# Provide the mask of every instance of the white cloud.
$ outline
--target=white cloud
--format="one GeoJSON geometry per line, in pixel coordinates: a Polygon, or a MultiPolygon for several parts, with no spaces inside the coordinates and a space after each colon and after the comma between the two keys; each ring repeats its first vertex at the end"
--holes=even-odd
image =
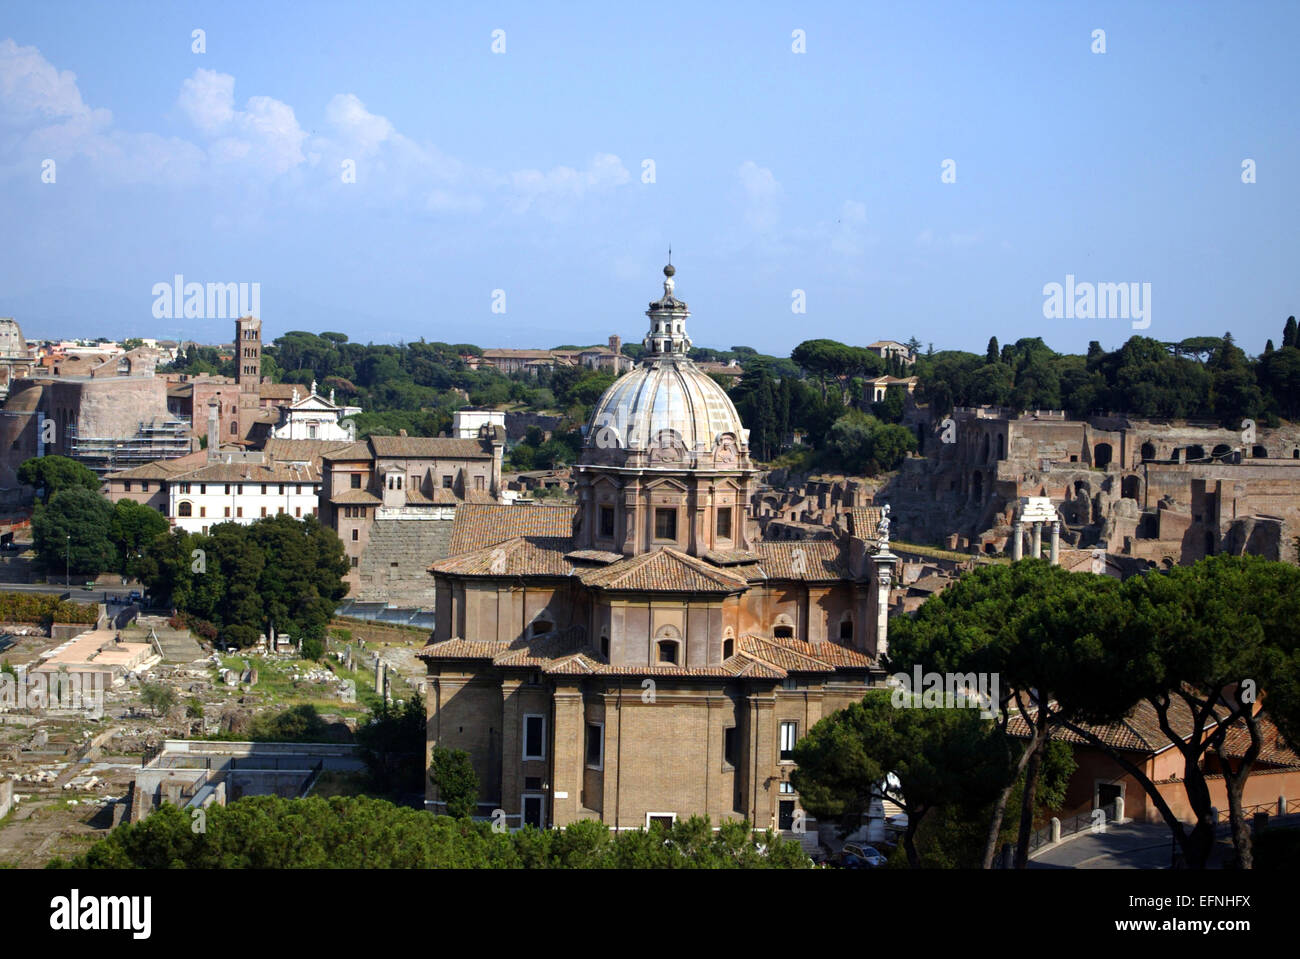
{"type": "Polygon", "coordinates": [[[781,185],[770,169],[758,166],[753,160],[747,160],[739,167],[738,174],[744,195],[743,212],[746,223],[757,232],[768,232],[775,226],[779,216],[779,208],[783,192],[781,185]]]}
{"type": "Polygon", "coordinates": [[[200,68],[194,75],[183,82],[178,102],[182,110],[190,120],[201,132],[211,135],[216,135],[228,127],[234,119],[234,76],[200,68]]]}
{"type": "MultiPolygon", "coordinates": [[[[92,111],[84,102],[77,86],[75,74],[69,71],[60,71],[47,61],[35,47],[20,47],[11,39],[0,40],[0,109],[5,117],[18,120],[32,118],[57,119],[89,115],[92,111]]],[[[94,111],[100,115],[99,122],[106,123],[112,120],[108,111],[94,111]]]]}
{"type": "MultiPolygon", "coordinates": [[[[429,144],[419,144],[402,135],[389,118],[371,111],[355,93],[337,93],[324,106],[320,135],[307,135],[289,104],[266,95],[251,95],[241,108],[236,101],[234,75],[199,68],[181,83],[176,103],[194,130],[194,140],[115,130],[110,110],[92,108],[83,99],[73,73],[56,69],[35,47],[19,47],[12,39],[0,41],[0,123],[16,127],[18,135],[0,143],[0,171],[30,173],[32,158],[85,156],[97,165],[97,175],[121,182],[192,182],[215,170],[229,169],[273,179],[309,168],[341,188],[340,165],[350,159],[357,173],[355,196],[367,204],[394,206],[431,213],[478,213],[488,208],[515,214],[536,213],[552,219],[564,218],[578,203],[629,184],[633,178],[618,155],[598,152],[587,165],[501,171],[473,167],[429,144]]],[[[314,189],[297,192],[297,202],[311,207],[338,195],[314,189]]]]}
{"type": "Polygon", "coordinates": [[[579,170],[565,166],[557,166],[546,172],[533,169],[514,171],[505,178],[514,196],[509,206],[516,212],[526,212],[535,204],[540,204],[546,212],[559,212],[559,204],[580,199],[590,192],[603,192],[628,183],[632,177],[619,156],[603,153],[596,155],[585,169],[579,170]]]}
{"type": "Polygon", "coordinates": [[[245,164],[271,174],[282,174],[307,161],[302,148],[307,135],[298,124],[292,106],[271,97],[261,95],[250,97],[244,110],[237,110],[234,105],[235,77],[199,67],[183,84],[177,103],[201,134],[215,138],[209,149],[210,157],[219,164],[245,164]]]}

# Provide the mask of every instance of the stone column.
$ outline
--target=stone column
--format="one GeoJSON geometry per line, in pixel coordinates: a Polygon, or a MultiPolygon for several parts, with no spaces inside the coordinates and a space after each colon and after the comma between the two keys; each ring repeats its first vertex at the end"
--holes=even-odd
{"type": "Polygon", "coordinates": [[[382,659],[376,654],[374,681],[375,691],[377,695],[383,695],[384,688],[385,668],[382,659]]]}
{"type": "Polygon", "coordinates": [[[890,591],[894,578],[895,568],[899,561],[897,557],[890,553],[880,553],[871,556],[867,573],[875,579],[872,608],[872,622],[866,627],[871,631],[866,634],[874,637],[874,648],[866,651],[878,660],[885,656],[888,646],[888,618],[890,591]]]}
{"type": "Polygon", "coordinates": [[[1018,520],[1013,524],[1012,543],[1012,558],[1013,562],[1023,559],[1023,523],[1018,520]]]}
{"type": "Polygon", "coordinates": [[[1031,557],[1037,559],[1041,558],[1042,536],[1042,522],[1035,522],[1032,524],[1031,545],[1031,557]]]}
{"type": "Polygon", "coordinates": [[[1059,565],[1059,543],[1060,525],[1059,521],[1053,521],[1050,525],[1050,561],[1052,565],[1059,565]]]}

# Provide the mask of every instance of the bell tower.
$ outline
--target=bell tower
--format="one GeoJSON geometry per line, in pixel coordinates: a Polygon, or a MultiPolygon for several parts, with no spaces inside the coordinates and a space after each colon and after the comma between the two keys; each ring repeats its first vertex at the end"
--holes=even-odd
{"type": "Polygon", "coordinates": [[[247,436],[261,403],[260,399],[261,319],[248,316],[236,319],[235,365],[238,390],[238,413],[231,421],[232,433],[226,440],[241,440],[247,436]]]}

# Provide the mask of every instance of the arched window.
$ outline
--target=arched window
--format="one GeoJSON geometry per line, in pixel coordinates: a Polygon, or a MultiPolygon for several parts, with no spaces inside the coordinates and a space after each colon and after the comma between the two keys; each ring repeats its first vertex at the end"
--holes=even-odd
{"type": "Polygon", "coordinates": [[[533,622],[532,627],[533,636],[540,636],[551,632],[554,628],[554,624],[549,619],[543,618],[539,618],[533,622]]]}
{"type": "Polygon", "coordinates": [[[840,621],[839,632],[839,638],[842,640],[853,640],[853,621],[851,616],[847,615],[840,621]]]}
{"type": "Polygon", "coordinates": [[[183,501],[178,504],[178,516],[184,517],[188,517],[192,516],[192,504],[188,501],[183,501]]]}
{"type": "Polygon", "coordinates": [[[232,421],[230,425],[230,431],[232,435],[237,435],[238,431],[238,424],[236,421],[232,421]]]}
{"type": "Polygon", "coordinates": [[[722,658],[725,659],[731,658],[734,654],[734,639],[729,637],[723,640],[722,651],[722,658]]]}
{"type": "Polygon", "coordinates": [[[608,660],[610,651],[610,642],[608,634],[606,632],[602,632],[600,639],[600,652],[603,657],[608,660]]]}

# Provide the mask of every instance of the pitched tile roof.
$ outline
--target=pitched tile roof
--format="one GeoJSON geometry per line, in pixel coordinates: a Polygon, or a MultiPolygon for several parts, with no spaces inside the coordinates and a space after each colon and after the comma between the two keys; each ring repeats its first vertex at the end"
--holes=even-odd
{"type": "Polygon", "coordinates": [[[788,671],[832,671],[837,668],[871,668],[874,664],[872,659],[864,653],[839,643],[828,640],[820,643],[809,643],[794,639],[767,638],[748,634],[741,637],[739,646],[742,651],[788,671]]]}
{"type": "Polygon", "coordinates": [[[662,547],[651,552],[619,561],[603,568],[584,572],[579,576],[585,585],[610,590],[643,592],[656,591],[703,593],[733,593],[744,589],[748,586],[744,579],[672,548],[662,547]]]}
{"type": "Polygon", "coordinates": [[[291,439],[269,438],[262,448],[272,460],[283,462],[307,462],[319,469],[325,455],[349,447],[352,443],[346,440],[291,439]]]}
{"type": "MultiPolygon", "coordinates": [[[[1107,724],[1077,724],[1113,749],[1146,753],[1157,753],[1173,748],[1173,744],[1160,727],[1158,715],[1148,701],[1142,700],[1121,720],[1107,724]]],[[[1195,724],[1192,714],[1182,699],[1174,695],[1170,700],[1168,715],[1170,726],[1178,736],[1186,738],[1192,734],[1195,724]]],[[[1029,738],[1030,728],[1017,709],[1012,709],[1007,729],[1009,734],[1021,738],[1029,738]]],[[[1057,728],[1053,737],[1078,745],[1090,745],[1087,738],[1069,729],[1057,728]]],[[[1205,727],[1210,728],[1215,724],[1212,719],[1205,727]]]]}
{"type": "Polygon", "coordinates": [[[456,553],[429,566],[430,571],[463,576],[569,576],[574,574],[575,567],[564,555],[570,543],[569,537],[517,537],[465,553],[456,553]]]}
{"type": "Polygon", "coordinates": [[[521,505],[467,503],[457,509],[449,549],[450,554],[469,552],[519,536],[571,537],[576,507],[531,504],[521,505]]]}
{"type": "Polygon", "coordinates": [[[324,454],[323,459],[331,461],[346,461],[371,460],[373,457],[368,443],[363,441],[346,444],[324,454]]]}
{"type": "Polygon", "coordinates": [[[493,451],[490,443],[485,443],[477,439],[465,439],[444,437],[378,436],[371,435],[369,442],[376,458],[484,459],[493,458],[493,451]]]}
{"type": "Polygon", "coordinates": [[[757,551],[761,557],[758,565],[768,578],[810,581],[833,581],[848,577],[848,568],[843,547],[838,541],[803,541],[761,542],[757,544],[757,551]]]}
{"type": "Polygon", "coordinates": [[[330,502],[343,505],[352,505],[356,504],[373,505],[382,503],[382,498],[364,489],[346,489],[329,497],[330,502]]]}

